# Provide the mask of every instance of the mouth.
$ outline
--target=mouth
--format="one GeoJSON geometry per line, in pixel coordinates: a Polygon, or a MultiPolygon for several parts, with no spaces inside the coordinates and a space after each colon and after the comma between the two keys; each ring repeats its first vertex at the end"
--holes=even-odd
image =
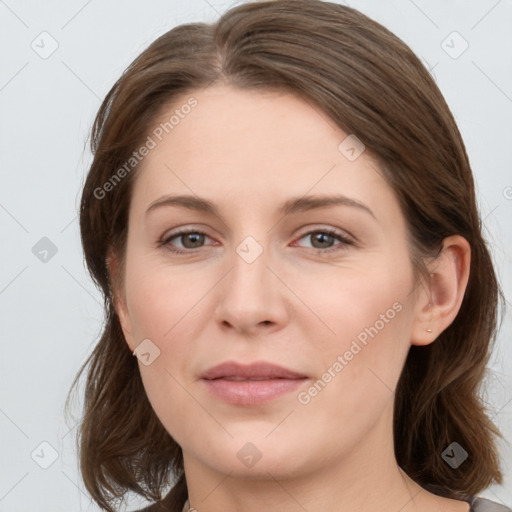
{"type": "Polygon", "coordinates": [[[248,365],[229,361],[209,369],[201,375],[201,379],[205,384],[211,395],[226,402],[237,405],[257,405],[269,402],[285,394],[295,390],[308,379],[306,375],[281,366],[266,362],[257,362],[248,365]]]}

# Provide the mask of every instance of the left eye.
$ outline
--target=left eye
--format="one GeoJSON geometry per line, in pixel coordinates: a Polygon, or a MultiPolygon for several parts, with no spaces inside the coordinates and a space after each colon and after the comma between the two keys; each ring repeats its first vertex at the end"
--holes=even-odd
{"type": "Polygon", "coordinates": [[[310,238],[312,244],[312,248],[325,252],[344,248],[344,246],[353,244],[352,240],[345,235],[333,230],[319,230],[311,231],[302,236],[299,240],[310,238]],[[341,241],[336,245],[332,245],[335,240],[341,241]]]}

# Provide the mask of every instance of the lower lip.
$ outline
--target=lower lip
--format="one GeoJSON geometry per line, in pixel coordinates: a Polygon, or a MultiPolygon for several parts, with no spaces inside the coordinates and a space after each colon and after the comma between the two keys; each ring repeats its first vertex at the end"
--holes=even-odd
{"type": "Polygon", "coordinates": [[[256,405],[268,402],[284,394],[295,390],[305,382],[306,378],[296,379],[282,379],[234,381],[233,380],[217,379],[211,380],[203,379],[211,393],[217,397],[229,403],[240,405],[256,405]]]}

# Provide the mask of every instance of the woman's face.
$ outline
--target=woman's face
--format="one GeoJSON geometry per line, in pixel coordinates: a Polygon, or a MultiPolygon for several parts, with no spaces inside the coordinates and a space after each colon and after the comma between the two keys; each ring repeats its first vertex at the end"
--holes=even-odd
{"type": "Polygon", "coordinates": [[[184,97],[155,122],[155,130],[192,96],[198,102],[167,131],[152,131],[152,147],[139,165],[130,208],[124,287],[118,310],[130,350],[137,350],[141,375],[149,399],[162,424],[183,449],[186,467],[246,476],[283,477],[333,466],[341,461],[369,461],[379,452],[393,458],[391,427],[394,391],[417,324],[417,297],[408,250],[405,221],[394,194],[367,153],[319,109],[290,94],[240,90],[217,85],[184,97]],[[215,373],[205,372],[224,362],[233,363],[215,373]],[[273,373],[268,364],[282,367],[273,373]]]}

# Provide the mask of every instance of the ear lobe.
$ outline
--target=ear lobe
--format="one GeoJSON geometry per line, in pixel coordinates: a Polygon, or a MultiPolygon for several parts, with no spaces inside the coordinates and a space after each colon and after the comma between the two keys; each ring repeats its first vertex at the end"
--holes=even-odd
{"type": "Polygon", "coordinates": [[[426,345],[432,343],[454,320],[461,306],[469,278],[471,255],[470,246],[466,239],[459,235],[453,235],[443,240],[443,247],[438,257],[430,266],[430,279],[419,295],[416,307],[416,312],[411,335],[411,345],[426,345]]]}
{"type": "Polygon", "coordinates": [[[135,345],[133,337],[131,322],[126,302],[124,287],[119,281],[122,276],[118,275],[118,267],[119,263],[117,255],[110,251],[106,259],[109,275],[109,280],[111,284],[112,301],[126,340],[131,350],[135,350],[135,345]]]}

